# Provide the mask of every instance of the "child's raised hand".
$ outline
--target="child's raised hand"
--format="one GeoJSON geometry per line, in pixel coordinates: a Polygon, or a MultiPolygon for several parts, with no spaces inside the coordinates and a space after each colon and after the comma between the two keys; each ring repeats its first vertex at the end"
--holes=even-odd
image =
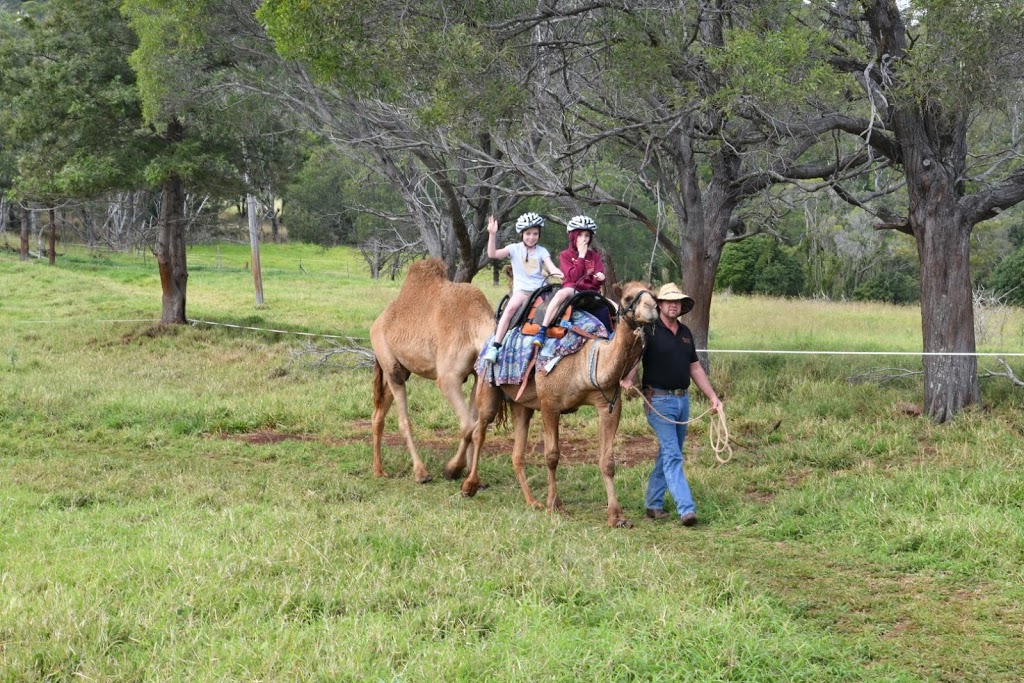
{"type": "Polygon", "coordinates": [[[498,224],[495,217],[491,214],[488,219],[487,227],[487,231],[492,235],[496,235],[498,228],[498,224]]]}

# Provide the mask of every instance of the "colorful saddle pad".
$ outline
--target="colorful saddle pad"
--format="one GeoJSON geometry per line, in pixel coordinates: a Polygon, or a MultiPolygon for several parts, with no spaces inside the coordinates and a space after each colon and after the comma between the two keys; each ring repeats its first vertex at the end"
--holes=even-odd
{"type": "MultiPolygon", "coordinates": [[[[475,368],[478,376],[485,378],[491,385],[522,384],[530,359],[533,355],[532,336],[523,336],[517,328],[508,333],[502,346],[499,350],[498,359],[493,365],[482,359],[483,355],[490,346],[493,338],[489,338],[477,359],[475,368]]],[[[547,374],[554,368],[560,359],[579,350],[588,339],[570,329],[565,336],[559,339],[548,337],[545,344],[539,352],[536,366],[541,374],[547,374]]],[[[609,338],[608,330],[595,316],[583,311],[574,311],[571,320],[572,325],[593,337],[605,339],[609,338]]]]}

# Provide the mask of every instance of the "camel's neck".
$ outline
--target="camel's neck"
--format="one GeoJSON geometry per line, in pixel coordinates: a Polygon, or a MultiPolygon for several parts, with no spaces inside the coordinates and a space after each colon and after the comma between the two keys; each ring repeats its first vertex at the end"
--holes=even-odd
{"type": "Polygon", "coordinates": [[[629,322],[623,315],[616,326],[614,338],[609,342],[597,342],[603,345],[598,351],[600,357],[597,372],[598,385],[612,387],[617,386],[619,382],[639,360],[644,351],[644,341],[642,333],[638,326],[629,322]]]}

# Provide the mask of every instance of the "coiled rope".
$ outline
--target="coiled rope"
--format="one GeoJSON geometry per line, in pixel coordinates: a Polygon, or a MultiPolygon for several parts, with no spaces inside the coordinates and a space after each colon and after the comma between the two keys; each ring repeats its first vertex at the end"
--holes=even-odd
{"type": "MultiPolygon", "coordinates": [[[[734,454],[729,441],[729,436],[724,407],[715,414],[711,416],[709,424],[709,440],[716,459],[721,465],[729,462],[734,454]],[[728,453],[724,458],[722,453],[728,453]]],[[[665,416],[655,409],[650,401],[636,385],[629,388],[639,395],[650,410],[669,423],[679,425],[687,425],[697,421],[712,412],[710,407],[703,413],[686,421],[675,421],[665,416]]]]}

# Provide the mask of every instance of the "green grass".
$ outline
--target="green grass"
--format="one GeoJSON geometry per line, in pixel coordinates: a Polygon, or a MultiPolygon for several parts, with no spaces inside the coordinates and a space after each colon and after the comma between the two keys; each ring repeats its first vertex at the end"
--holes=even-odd
{"type": "MultiPolygon", "coordinates": [[[[692,530],[642,520],[642,496],[650,463],[617,471],[617,494],[638,527],[627,531],[606,528],[604,487],[593,463],[560,467],[560,490],[569,518],[525,509],[506,454],[490,447],[481,466],[488,489],[466,500],[451,481],[416,486],[404,447],[385,448],[386,481],[370,474],[370,375],[364,370],[315,369],[294,358],[302,338],[203,326],[161,331],[144,321],[159,318],[159,281],[151,258],[70,252],[55,267],[0,258],[0,681],[326,680],[899,681],[1016,681],[1024,662],[1024,391],[999,378],[983,382],[984,405],[941,427],[905,412],[920,401],[920,380],[850,384],[847,378],[879,366],[914,366],[915,358],[713,355],[713,380],[725,399],[736,452],[728,466],[715,464],[704,421],[691,427],[686,466],[703,524],[692,530]],[[243,438],[258,431],[304,437],[257,445],[243,438]]],[[[355,253],[288,245],[263,246],[266,307],[255,309],[244,247],[209,247],[190,249],[189,316],[216,322],[361,337],[401,283],[369,281],[355,253]]],[[[919,350],[920,313],[907,307],[720,296],[713,308],[712,348],[919,350]]],[[[435,477],[451,453],[454,419],[431,382],[412,382],[411,419],[435,477]]],[[[594,412],[587,408],[563,419],[565,439],[595,440],[594,412]]],[[[627,403],[621,435],[653,441],[637,401],[627,403]]],[[[1024,350],[1024,319],[1017,311],[996,350],[1024,350]]],[[[536,494],[545,487],[543,467],[527,470],[536,494]]],[[[494,303],[502,296],[485,274],[478,282],[494,303]]]]}

